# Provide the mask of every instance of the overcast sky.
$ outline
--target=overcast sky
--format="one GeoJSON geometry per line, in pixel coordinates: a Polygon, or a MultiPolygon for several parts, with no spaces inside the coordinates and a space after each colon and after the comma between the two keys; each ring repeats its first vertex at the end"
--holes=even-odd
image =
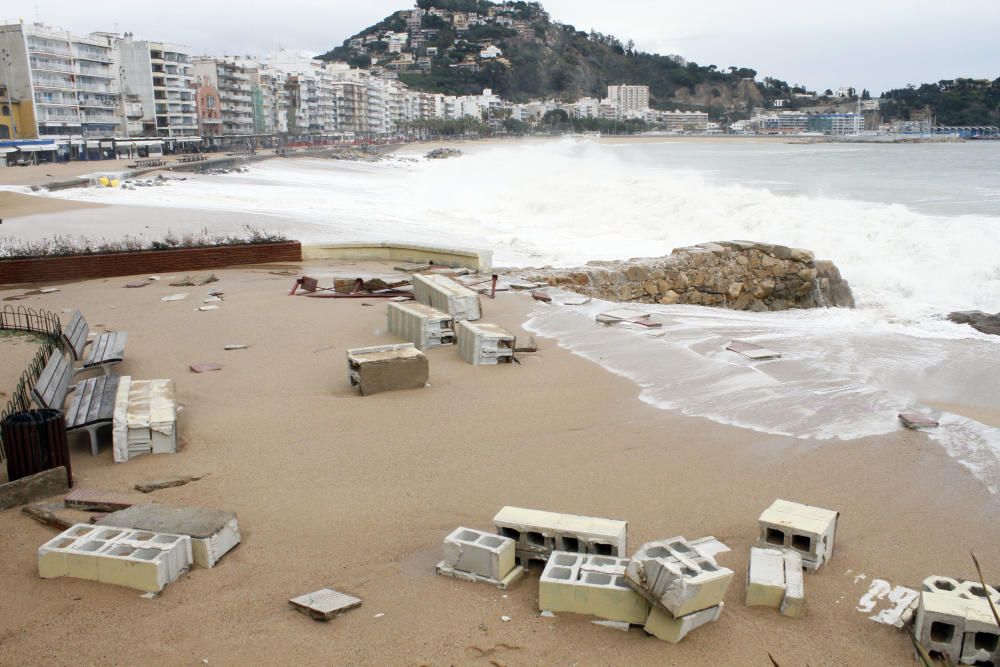
{"type": "MultiPolygon", "coordinates": [[[[550,0],[542,3],[556,21],[634,40],[641,51],[675,53],[701,64],[751,66],[763,76],[771,76],[819,90],[847,85],[876,92],[912,83],[931,82],[959,76],[996,79],[1000,74],[1000,49],[995,42],[1000,31],[1000,0],[841,0],[827,4],[781,0],[764,3],[730,0],[707,2],[665,2],[654,0],[550,0]]],[[[250,1],[176,0],[166,3],[132,2],[81,2],[77,0],[41,0],[24,6],[31,15],[8,16],[10,9],[2,10],[4,19],[40,20],[75,32],[130,31],[138,38],[177,42],[190,46],[196,54],[259,54],[280,47],[323,52],[396,10],[407,8],[406,0],[284,0],[277,2],[250,1]]]]}

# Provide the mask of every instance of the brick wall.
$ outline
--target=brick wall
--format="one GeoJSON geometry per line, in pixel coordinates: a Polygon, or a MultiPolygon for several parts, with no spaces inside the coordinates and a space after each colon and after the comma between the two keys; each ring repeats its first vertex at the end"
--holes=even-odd
{"type": "Polygon", "coordinates": [[[0,260],[0,285],[9,284],[67,281],[119,276],[213,269],[227,266],[276,262],[299,262],[302,258],[300,242],[282,243],[141,251],[108,254],[0,260]]]}

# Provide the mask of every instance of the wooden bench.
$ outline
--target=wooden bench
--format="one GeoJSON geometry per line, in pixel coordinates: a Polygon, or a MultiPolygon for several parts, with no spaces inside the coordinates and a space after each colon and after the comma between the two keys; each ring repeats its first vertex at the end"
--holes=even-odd
{"type": "Polygon", "coordinates": [[[96,337],[87,352],[89,326],[79,310],[75,310],[69,323],[63,330],[63,338],[75,361],[83,362],[81,367],[75,370],[75,374],[94,369],[99,369],[105,374],[109,374],[111,366],[121,362],[124,358],[124,354],[128,333],[119,331],[105,332],[96,337]]]}
{"type": "Polygon", "coordinates": [[[179,158],[179,163],[188,163],[202,161],[206,160],[208,158],[204,155],[184,155],[179,158]]]}
{"type": "Polygon", "coordinates": [[[136,160],[134,164],[128,165],[133,168],[156,167],[164,165],[164,161],[160,159],[142,159],[140,160],[136,160]]]}
{"type": "Polygon", "coordinates": [[[63,412],[68,432],[84,430],[89,434],[92,454],[96,456],[99,452],[97,432],[100,427],[112,425],[117,391],[120,378],[116,375],[103,375],[87,379],[71,386],[74,370],[68,357],[62,351],[54,350],[31,392],[33,402],[41,408],[55,409],[63,412]],[[64,407],[67,394],[72,391],[73,395],[68,409],[64,407]]]}

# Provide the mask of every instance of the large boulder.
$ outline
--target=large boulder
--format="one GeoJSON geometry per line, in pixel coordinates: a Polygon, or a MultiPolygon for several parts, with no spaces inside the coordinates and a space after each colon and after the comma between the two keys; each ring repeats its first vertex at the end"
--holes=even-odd
{"type": "Polygon", "coordinates": [[[812,251],[771,244],[747,241],[722,241],[675,249],[666,257],[594,262],[578,268],[564,269],[521,270],[516,275],[602,299],[623,302],[708,305],[740,310],[760,311],[824,307],[854,307],[854,299],[849,285],[831,261],[815,260],[812,251]]]}
{"type": "Polygon", "coordinates": [[[990,314],[979,311],[957,311],[949,314],[948,319],[953,322],[960,324],[967,324],[979,331],[983,333],[995,335],[1000,335],[1000,312],[994,314],[990,314]]]}

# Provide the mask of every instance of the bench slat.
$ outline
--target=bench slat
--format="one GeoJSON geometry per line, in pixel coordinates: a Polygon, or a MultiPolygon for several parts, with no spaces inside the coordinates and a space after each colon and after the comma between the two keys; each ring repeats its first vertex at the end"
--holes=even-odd
{"type": "Polygon", "coordinates": [[[69,409],[66,414],[67,428],[74,428],[82,425],[86,423],[86,415],[93,393],[94,387],[93,378],[79,383],[75,389],[69,409]]]}
{"type": "Polygon", "coordinates": [[[74,429],[92,425],[98,423],[113,421],[114,408],[119,380],[119,376],[101,376],[85,380],[79,384],[73,400],[66,416],[68,429],[74,429]]]}
{"type": "Polygon", "coordinates": [[[101,334],[93,344],[84,367],[96,366],[112,361],[119,361],[123,360],[127,339],[127,332],[118,331],[101,334]]]}
{"type": "Polygon", "coordinates": [[[57,350],[52,353],[42,373],[32,389],[32,397],[39,407],[62,410],[69,387],[73,371],[69,360],[62,352],[57,350]]]}
{"type": "Polygon", "coordinates": [[[82,356],[87,343],[87,336],[89,332],[89,328],[80,311],[76,310],[73,314],[69,324],[64,331],[64,337],[72,353],[75,360],[80,360],[82,356]]]}

